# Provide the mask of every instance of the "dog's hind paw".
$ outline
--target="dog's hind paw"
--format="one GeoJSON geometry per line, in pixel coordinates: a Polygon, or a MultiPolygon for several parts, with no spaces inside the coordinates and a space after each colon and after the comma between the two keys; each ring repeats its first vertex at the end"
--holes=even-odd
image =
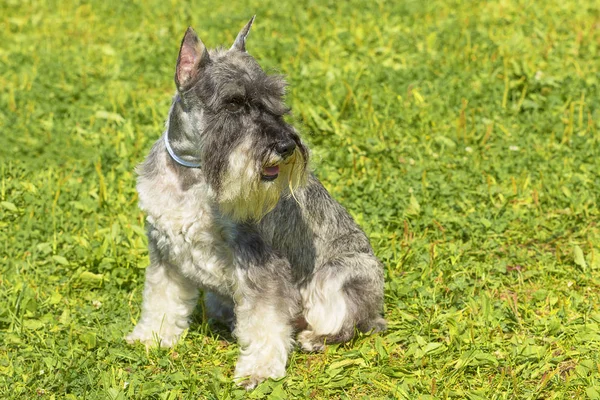
{"type": "Polygon", "coordinates": [[[353,330],[342,330],[336,334],[330,335],[320,335],[309,329],[308,329],[298,333],[297,339],[303,351],[308,352],[319,352],[324,350],[326,345],[346,342],[353,338],[354,332],[353,330]]]}
{"type": "Polygon", "coordinates": [[[325,346],[323,336],[317,335],[311,330],[304,330],[298,334],[297,339],[303,351],[308,352],[319,352],[324,350],[325,346]]]}

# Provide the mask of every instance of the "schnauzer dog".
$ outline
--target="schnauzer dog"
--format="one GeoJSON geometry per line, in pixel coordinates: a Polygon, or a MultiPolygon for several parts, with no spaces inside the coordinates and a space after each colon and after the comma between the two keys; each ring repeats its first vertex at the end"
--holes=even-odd
{"type": "Polygon", "coordinates": [[[384,330],[387,324],[382,317],[383,295],[383,269],[366,236],[343,207],[335,201],[308,168],[309,151],[294,129],[283,117],[290,111],[283,102],[286,84],[282,77],[267,75],[246,51],[246,39],[253,21],[253,17],[241,31],[230,49],[208,50],[190,27],[181,42],[175,75],[176,93],[169,112],[165,131],[137,170],[140,207],[147,213],[150,265],[146,271],[141,317],[136,327],[125,339],[130,343],[139,341],[147,345],[173,346],[189,324],[189,318],[197,304],[200,287],[204,293],[205,308],[209,316],[230,326],[239,343],[240,353],[234,376],[241,385],[251,389],[266,378],[283,378],[289,353],[296,339],[305,351],[320,351],[327,344],[345,342],[354,336],[355,330],[370,332],[384,330]]]}

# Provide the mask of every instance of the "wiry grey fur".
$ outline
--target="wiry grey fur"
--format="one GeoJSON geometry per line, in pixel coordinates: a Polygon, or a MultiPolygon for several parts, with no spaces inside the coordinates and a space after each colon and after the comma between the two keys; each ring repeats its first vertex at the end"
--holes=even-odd
{"type": "Polygon", "coordinates": [[[166,131],[139,168],[138,190],[141,208],[148,213],[148,234],[151,264],[147,269],[141,318],[127,340],[172,347],[189,323],[189,317],[198,301],[198,287],[204,290],[206,308],[211,316],[231,325],[242,349],[234,375],[248,389],[265,379],[282,377],[295,334],[302,348],[308,351],[319,351],[328,343],[344,342],[353,337],[355,329],[365,332],[385,330],[385,320],[381,317],[383,297],[383,270],[365,235],[344,208],[337,203],[314,176],[307,171],[308,151],[296,132],[283,118],[288,111],[283,101],[285,82],[281,76],[267,76],[246,50],[246,40],[253,18],[241,31],[231,49],[208,50],[190,27],[181,44],[175,79],[177,90],[168,118],[166,131]],[[165,133],[176,157],[199,164],[200,168],[188,168],[177,163],[166,150],[165,133]]]}

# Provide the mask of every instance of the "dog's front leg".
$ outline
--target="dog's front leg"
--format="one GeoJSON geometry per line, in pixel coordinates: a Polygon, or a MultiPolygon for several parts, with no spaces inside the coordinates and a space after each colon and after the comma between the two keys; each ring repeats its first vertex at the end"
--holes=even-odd
{"type": "Polygon", "coordinates": [[[163,347],[170,347],[174,345],[183,331],[189,326],[189,318],[197,303],[198,295],[198,288],[188,280],[180,276],[179,272],[165,264],[154,260],[147,269],[143,297],[141,317],[133,331],[125,338],[128,343],[139,341],[143,343],[148,347],[159,345],[163,347]]]}
{"type": "Polygon", "coordinates": [[[237,277],[236,288],[234,295],[236,321],[234,334],[238,340],[240,348],[240,354],[235,371],[235,380],[247,389],[252,389],[259,383],[269,378],[277,379],[284,376],[289,352],[293,345],[293,328],[291,322],[298,312],[299,298],[291,284],[288,272],[290,267],[287,261],[273,255],[266,265],[237,269],[236,273],[237,277]]]}

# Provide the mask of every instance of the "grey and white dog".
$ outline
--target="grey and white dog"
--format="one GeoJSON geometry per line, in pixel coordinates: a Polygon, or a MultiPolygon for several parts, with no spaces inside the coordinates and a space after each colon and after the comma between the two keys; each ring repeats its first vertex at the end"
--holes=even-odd
{"type": "Polygon", "coordinates": [[[235,372],[236,381],[250,389],[266,378],[282,378],[295,335],[301,347],[308,352],[322,350],[325,344],[349,341],[357,330],[364,332],[385,330],[386,322],[381,316],[383,301],[383,270],[362,230],[308,170],[309,152],[292,126],[285,122],[284,117],[289,111],[283,100],[286,85],[282,77],[266,75],[254,58],[246,52],[246,39],[253,21],[253,17],[239,34],[230,50],[208,50],[192,29],[188,28],[181,45],[175,75],[177,90],[169,113],[165,132],[139,168],[138,189],[141,208],[147,213],[149,250],[151,263],[146,272],[141,316],[136,328],[125,338],[129,342],[141,341],[147,345],[173,346],[187,327],[202,288],[208,315],[231,326],[241,349],[235,372]]]}

